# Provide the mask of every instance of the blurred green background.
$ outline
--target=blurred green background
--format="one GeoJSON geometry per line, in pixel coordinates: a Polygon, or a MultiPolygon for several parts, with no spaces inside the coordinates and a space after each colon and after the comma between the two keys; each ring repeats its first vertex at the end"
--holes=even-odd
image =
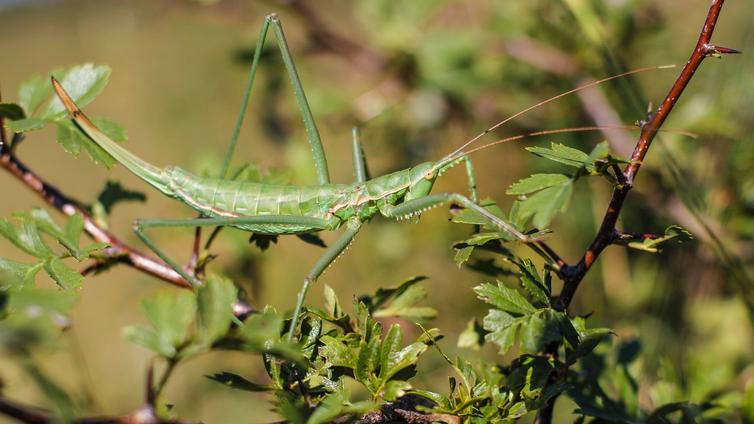
{"type": "MultiPolygon", "coordinates": [[[[334,182],[351,181],[350,127],[358,125],[373,176],[440,157],[493,123],[529,105],[587,81],[641,66],[685,63],[708,8],[709,0],[417,1],[263,1],[73,0],[0,3],[0,78],[4,100],[15,101],[18,84],[33,75],[88,61],[113,68],[109,86],[87,111],[119,121],[128,131],[127,149],[157,165],[176,164],[195,171],[217,169],[234,123],[253,47],[265,13],[279,12],[323,138],[334,182]]],[[[616,330],[618,340],[642,339],[640,401],[647,405],[667,399],[701,399],[710,391],[732,389],[742,396],[754,378],[751,365],[754,243],[754,120],[754,60],[747,54],[705,62],[665,126],[699,133],[698,139],[661,134],[639,176],[621,222],[628,231],[660,232],[673,222],[692,230],[697,240],[653,254],[609,248],[583,284],[572,309],[616,330]],[[681,383],[668,390],[656,382],[669,379],[681,383]]],[[[447,210],[435,209],[414,225],[375,218],[311,292],[308,301],[320,305],[322,284],[331,284],[343,301],[419,274],[428,276],[429,304],[440,310],[434,325],[447,335],[442,347],[449,353],[497,360],[493,346],[477,351],[456,349],[457,335],[472,317],[483,317],[485,309],[470,288],[489,277],[454,266],[451,245],[469,230],[449,223],[447,210]]],[[[137,302],[158,290],[178,290],[123,266],[88,279],[75,312],[67,350],[38,353],[45,369],[73,393],[87,400],[89,414],[127,413],[141,404],[149,353],[120,337],[122,326],[144,321],[137,302]]],[[[290,88],[271,36],[235,157],[237,164],[249,160],[267,169],[285,169],[294,184],[315,182],[310,153],[290,88]]],[[[124,203],[116,206],[111,229],[130,244],[140,245],[129,229],[135,217],[192,217],[189,209],[154,193],[120,167],[110,173],[83,157],[75,159],[56,145],[52,128],[31,134],[17,156],[67,194],[86,202],[94,200],[108,178],[148,193],[147,203],[124,203]]],[[[246,243],[248,234],[228,230],[214,248],[221,258],[211,266],[233,276],[256,308],[268,304],[289,311],[302,280],[322,250],[288,236],[264,254],[246,243]]],[[[180,417],[209,423],[274,421],[265,396],[225,389],[202,376],[228,369],[258,381],[264,376],[260,360],[243,355],[211,353],[178,369],[166,392],[180,417]]],[[[649,101],[660,102],[679,69],[647,73],[542,107],[488,136],[487,141],[526,131],[644,119],[649,101]]],[[[568,212],[554,220],[552,244],[568,261],[576,261],[592,237],[609,198],[608,185],[581,183],[568,212]]],[[[508,206],[507,186],[532,172],[557,169],[530,156],[518,145],[508,144],[474,156],[480,194],[508,206]]],[[[754,2],[731,1],[725,6],[713,41],[748,52],[754,44],[754,2]]],[[[5,172],[0,174],[3,191],[0,216],[42,205],[40,199],[5,172]]],[[[43,404],[42,397],[12,363],[0,363],[4,395],[34,404],[43,404]]],[[[449,371],[436,351],[424,356],[414,386],[445,390],[449,371]]],[[[155,231],[157,241],[182,261],[188,259],[191,231],[155,231]]],[[[525,141],[525,145],[559,142],[589,150],[605,134],[577,134],[525,141]]],[[[467,192],[461,169],[443,176],[436,190],[467,192]]],[[[608,133],[612,148],[625,156],[632,148],[636,133],[608,133]]],[[[561,422],[568,422],[573,405],[563,397],[557,405],[561,422]]],[[[0,243],[0,257],[19,256],[7,243],[0,243]]]]}

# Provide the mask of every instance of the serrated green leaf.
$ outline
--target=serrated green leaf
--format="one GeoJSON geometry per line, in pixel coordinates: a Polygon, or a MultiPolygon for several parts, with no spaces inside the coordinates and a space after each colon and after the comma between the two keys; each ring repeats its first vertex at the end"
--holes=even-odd
{"type": "Polygon", "coordinates": [[[531,260],[527,259],[518,264],[521,270],[520,280],[524,289],[530,294],[533,299],[545,306],[550,306],[550,296],[551,294],[541,279],[531,260]]]}
{"type": "Polygon", "coordinates": [[[374,309],[379,308],[390,300],[399,296],[411,287],[428,278],[425,276],[413,276],[403,281],[396,286],[387,288],[378,288],[375,294],[372,298],[372,305],[374,309]]]}
{"type": "Polygon", "coordinates": [[[498,281],[496,286],[487,282],[474,288],[475,292],[480,299],[506,312],[514,314],[523,315],[533,313],[536,309],[529,301],[516,290],[506,287],[502,282],[498,281]]]}
{"type": "Polygon", "coordinates": [[[35,130],[43,128],[47,122],[44,119],[35,117],[30,117],[32,118],[27,118],[11,121],[6,124],[9,129],[16,133],[21,133],[35,130]]]}
{"type": "Polygon", "coordinates": [[[177,351],[174,345],[166,338],[159,335],[154,329],[138,325],[134,325],[125,327],[122,332],[124,338],[131,342],[146,348],[166,358],[172,358],[176,355],[177,351]]]}
{"type": "Polygon", "coordinates": [[[9,120],[17,120],[24,119],[26,116],[23,109],[20,105],[13,103],[0,103],[0,118],[5,118],[9,120]]]}
{"type": "Polygon", "coordinates": [[[534,174],[511,185],[505,194],[512,195],[522,195],[538,191],[549,187],[562,185],[568,183],[572,178],[562,174],[534,174]]]}
{"type": "Polygon", "coordinates": [[[518,320],[509,314],[503,311],[492,309],[485,317],[483,321],[483,328],[489,333],[485,336],[485,340],[497,344],[500,348],[499,353],[503,355],[514,345],[518,328],[520,324],[518,320]]]}
{"type": "Polygon", "coordinates": [[[196,310],[196,297],[191,293],[184,291],[174,294],[165,292],[159,293],[151,298],[143,300],[141,303],[142,308],[147,318],[159,337],[172,346],[177,347],[181,345],[186,339],[189,326],[193,320],[196,310]]]}
{"type": "Polygon", "coordinates": [[[19,87],[18,94],[20,106],[26,111],[26,115],[31,116],[41,104],[52,92],[52,86],[49,77],[35,76],[23,82],[19,87]]]}
{"type": "Polygon", "coordinates": [[[474,249],[474,246],[467,246],[456,250],[454,257],[454,262],[459,269],[464,263],[468,261],[474,249]]]}
{"type": "Polygon", "coordinates": [[[550,149],[541,147],[527,147],[526,150],[538,156],[564,164],[570,166],[578,168],[583,167],[590,157],[587,154],[580,150],[569,147],[559,143],[552,143],[550,149]]]}
{"type": "Polygon", "coordinates": [[[75,289],[79,288],[84,278],[80,273],[72,269],[66,265],[58,257],[53,257],[44,261],[44,268],[51,278],[53,278],[60,287],[67,290],[75,289]]]}
{"type": "Polygon", "coordinates": [[[524,218],[533,217],[533,225],[537,228],[545,228],[551,221],[557,212],[564,212],[569,202],[573,190],[572,180],[567,180],[569,181],[561,185],[546,188],[522,200],[517,201],[519,204],[519,215],[524,218]]]}
{"type": "Polygon", "coordinates": [[[43,265],[43,262],[39,262],[32,264],[28,264],[17,262],[2,258],[0,258],[0,289],[16,288],[33,285],[36,275],[43,265]]]}
{"type": "Polygon", "coordinates": [[[41,259],[46,259],[55,255],[44,242],[41,237],[38,227],[27,221],[22,221],[20,228],[15,227],[5,219],[0,219],[0,235],[6,238],[17,247],[26,253],[41,259]]]}
{"type": "Polygon", "coordinates": [[[347,396],[345,391],[340,391],[328,395],[322,400],[306,422],[306,424],[324,424],[328,423],[341,415],[347,401],[347,396]]]}
{"type": "MultiPolygon", "coordinates": [[[[106,66],[96,66],[90,63],[71,68],[66,72],[60,83],[79,107],[83,107],[92,101],[104,88],[108,81],[109,76],[111,72],[110,68],[106,66]]],[[[64,116],[66,112],[65,108],[62,103],[57,97],[53,97],[51,102],[41,116],[46,119],[55,119],[64,116]]]]}
{"type": "Polygon", "coordinates": [[[236,374],[228,372],[222,372],[211,375],[205,375],[206,378],[224,385],[231,388],[244,391],[255,392],[264,392],[273,390],[274,388],[268,385],[264,385],[252,382],[236,374]]]}
{"type": "Polygon", "coordinates": [[[197,307],[200,329],[203,343],[210,345],[222,337],[228,332],[233,316],[232,306],[236,298],[236,287],[229,279],[213,274],[207,276],[204,285],[197,290],[197,307]]]}

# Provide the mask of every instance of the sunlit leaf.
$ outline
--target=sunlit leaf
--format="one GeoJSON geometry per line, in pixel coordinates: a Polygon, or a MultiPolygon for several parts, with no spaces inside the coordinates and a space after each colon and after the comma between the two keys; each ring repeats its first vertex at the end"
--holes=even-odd
{"type": "Polygon", "coordinates": [[[199,322],[199,326],[204,343],[210,345],[215,341],[221,338],[228,332],[233,316],[232,305],[236,299],[236,287],[229,279],[212,274],[209,274],[205,280],[205,284],[197,290],[197,306],[199,322]]]}

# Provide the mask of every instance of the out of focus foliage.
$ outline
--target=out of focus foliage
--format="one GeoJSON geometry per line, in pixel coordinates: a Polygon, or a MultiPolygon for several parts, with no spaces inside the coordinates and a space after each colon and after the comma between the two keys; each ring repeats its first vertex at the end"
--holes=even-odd
{"type": "MultiPolygon", "coordinates": [[[[553,309],[552,300],[561,287],[552,267],[468,211],[452,211],[451,221],[424,219],[417,228],[376,219],[355,244],[367,243],[371,249],[352,248],[323,278],[324,304],[312,295],[301,315],[301,326],[291,329],[287,307],[313,259],[267,259],[286,254],[268,238],[226,233],[199,258],[210,272],[199,291],[127,292],[133,299],[102,298],[105,313],[122,305],[130,311],[121,335],[144,350],[132,368],[109,354],[106,368],[90,378],[82,367],[70,374],[50,372],[56,355],[84,350],[90,361],[107,348],[94,342],[77,346],[77,299],[99,284],[116,291],[109,272],[85,278],[75,271],[76,264],[97,261],[105,245],[80,242],[84,220],[76,214],[61,225],[46,212],[9,197],[0,228],[3,243],[0,264],[0,345],[8,364],[0,369],[3,397],[46,406],[57,419],[123,412],[145,400],[157,417],[222,422],[249,422],[249,402],[261,402],[275,413],[251,419],[314,423],[359,416],[405,400],[418,411],[475,423],[528,421],[551,400],[557,399],[554,422],[754,422],[753,320],[754,316],[754,140],[752,60],[747,55],[706,61],[665,127],[697,133],[695,140],[671,131],[658,137],[620,219],[625,234],[652,233],[651,239],[627,237],[606,251],[583,283],[568,314],[553,309]],[[134,384],[115,384],[118,374],[139,374],[149,363],[144,392],[134,384]],[[97,399],[101,386],[128,386],[128,394],[105,401],[97,399]],[[256,312],[236,317],[231,309],[237,299],[251,299],[256,312]],[[430,281],[415,277],[393,287],[408,275],[432,273],[430,281]],[[238,392],[202,384],[204,376],[238,392]],[[437,246],[438,257],[427,260],[422,252],[437,246]],[[557,356],[543,354],[552,343],[560,345],[557,356]],[[214,261],[216,248],[231,259],[214,261]],[[257,247],[272,247],[260,257],[257,247]]],[[[707,1],[410,1],[385,0],[309,2],[295,1],[73,1],[32,9],[0,10],[7,22],[55,20],[64,29],[75,17],[77,37],[107,43],[88,32],[103,27],[111,6],[136,27],[151,13],[161,19],[148,35],[156,44],[170,27],[194,45],[187,55],[203,63],[164,66],[165,52],[140,65],[162,76],[146,89],[155,101],[131,114],[178,135],[158,163],[174,163],[168,152],[185,156],[212,151],[215,157],[192,158],[206,174],[216,173],[224,139],[229,132],[256,36],[253,27],[270,11],[278,12],[291,35],[293,54],[322,132],[346,140],[351,126],[361,126],[373,176],[442,156],[490,125],[534,103],[588,81],[641,66],[685,62],[708,5],[707,1]],[[234,41],[219,45],[199,41],[206,15],[222,23],[211,30],[232,32],[234,41]],[[226,126],[207,149],[207,133],[193,134],[220,114],[226,126]],[[216,90],[232,96],[185,101],[216,90]],[[217,63],[204,64],[205,52],[219,52],[217,63]],[[170,92],[183,78],[188,95],[170,92]]],[[[594,134],[562,134],[473,156],[483,206],[523,230],[538,230],[567,259],[581,256],[605,210],[609,188],[619,183],[613,167],[626,164],[635,140],[634,133],[608,130],[594,134]]],[[[67,119],[48,84],[49,73],[71,86],[80,105],[115,97],[107,115],[119,116],[118,102],[133,104],[123,79],[106,90],[111,68],[87,64],[62,70],[40,66],[19,77],[18,90],[5,84],[0,110],[9,138],[4,148],[23,158],[53,138],[73,156],[84,150],[96,162],[110,167],[114,162],[67,119]]],[[[241,142],[284,155],[289,172],[265,172],[254,166],[239,168],[238,178],[269,181],[313,181],[313,171],[297,111],[276,47],[268,41],[244,130],[254,134],[241,142]]],[[[660,101],[677,70],[660,70],[561,99],[512,122],[495,136],[593,124],[608,126],[644,120],[649,103],[660,101]]],[[[728,2],[714,39],[745,50],[751,44],[754,3],[728,2]]],[[[109,182],[89,208],[98,224],[117,231],[121,200],[145,200],[129,183],[109,182]]],[[[346,142],[327,144],[331,164],[349,169],[346,142]]],[[[114,139],[126,139],[122,125],[101,118],[95,122],[114,139]]],[[[100,61],[98,48],[88,48],[57,61],[100,61]]],[[[154,216],[187,217],[171,205],[148,210],[154,216]]],[[[189,234],[171,240],[181,256],[192,250],[189,234]]],[[[466,190],[462,175],[447,175],[449,190],[466,190]]],[[[34,33],[31,29],[1,37],[9,46],[34,33]]],[[[59,189],[76,193],[75,183],[61,179],[59,189]]],[[[162,140],[141,145],[142,152],[157,149],[162,140]]],[[[138,277],[130,273],[118,286],[133,284],[138,277]]],[[[113,78],[130,73],[113,64],[113,78]]],[[[53,165],[36,162],[40,174],[53,165]]],[[[295,248],[318,253],[309,243],[295,248]]],[[[54,161],[73,161],[61,152],[54,161]]],[[[159,196],[147,190],[150,205],[159,196]]],[[[144,218],[141,204],[132,213],[144,218]]]]}

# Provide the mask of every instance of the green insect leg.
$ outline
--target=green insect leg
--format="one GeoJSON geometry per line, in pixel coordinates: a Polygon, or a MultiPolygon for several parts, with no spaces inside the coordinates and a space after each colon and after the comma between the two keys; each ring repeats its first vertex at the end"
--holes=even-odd
{"type": "Polygon", "coordinates": [[[332,244],[328,248],[315,264],[305,279],[301,290],[298,295],[287,338],[288,341],[292,341],[297,327],[300,313],[309,288],[328,267],[341,255],[354,239],[361,226],[361,222],[356,219],[352,219],[347,225],[344,233],[332,244]]]}

